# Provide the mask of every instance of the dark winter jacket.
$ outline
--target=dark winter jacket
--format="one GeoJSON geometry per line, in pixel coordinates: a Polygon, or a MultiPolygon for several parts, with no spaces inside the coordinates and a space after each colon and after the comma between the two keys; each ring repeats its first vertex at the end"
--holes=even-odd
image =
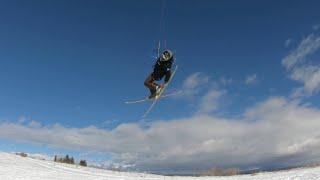
{"type": "Polygon", "coordinates": [[[165,75],[165,82],[166,84],[169,80],[171,76],[171,68],[174,61],[174,60],[173,56],[170,60],[166,61],[160,61],[160,58],[158,58],[155,65],[154,66],[154,70],[152,74],[153,78],[158,81],[159,80],[161,80],[165,75]]]}

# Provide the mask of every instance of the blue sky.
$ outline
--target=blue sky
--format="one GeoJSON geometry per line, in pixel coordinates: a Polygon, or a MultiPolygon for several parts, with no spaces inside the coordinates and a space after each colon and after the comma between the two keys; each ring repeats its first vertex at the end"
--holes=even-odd
{"type": "MultiPolygon", "coordinates": [[[[270,110],[268,103],[275,105],[286,104],[291,108],[309,108],[302,117],[313,116],[312,120],[319,119],[317,112],[320,108],[318,91],[320,86],[319,77],[319,27],[320,21],[319,2],[315,1],[226,1],[173,1],[167,2],[164,15],[165,23],[165,31],[160,31],[160,22],[162,1],[41,1],[28,2],[20,1],[0,1],[0,116],[3,127],[14,126],[11,132],[0,134],[3,151],[17,150],[52,154],[70,151],[75,156],[90,151],[90,158],[101,161],[113,159],[123,162],[124,156],[130,153],[120,149],[88,148],[86,142],[73,146],[67,139],[64,144],[36,138],[28,138],[33,130],[41,135],[48,129],[53,135],[58,126],[75,137],[82,137],[88,130],[101,133],[113,140],[117,140],[119,130],[125,137],[136,131],[127,132],[126,125],[138,125],[143,134],[158,126],[163,127],[160,123],[184,123],[204,116],[214,119],[221,118],[241,122],[252,115],[256,119],[264,119],[261,114],[257,116],[249,110],[255,109],[259,113],[270,110]],[[146,96],[148,92],[142,82],[151,71],[155,54],[154,50],[159,39],[166,42],[168,47],[174,51],[179,69],[170,89],[184,89],[185,93],[179,97],[163,99],[145,120],[140,117],[149,104],[124,105],[125,100],[132,100],[146,96]],[[295,67],[289,67],[287,62],[293,62],[295,67]],[[27,131],[18,133],[19,127],[27,131]],[[10,141],[12,148],[4,146],[10,141]]],[[[189,170],[193,168],[165,161],[156,164],[154,160],[143,161],[140,156],[135,157],[131,154],[130,158],[140,169],[157,170],[161,167],[172,167],[189,170]]],[[[243,162],[224,164],[220,166],[266,166],[267,159],[262,159],[251,162],[243,162]]],[[[220,165],[207,164],[203,168],[220,165]]],[[[216,136],[211,134],[203,140],[216,136]]],[[[177,138],[177,148],[181,139],[177,138]]],[[[137,140],[127,140],[133,142],[139,144],[137,140]]],[[[305,163],[297,160],[297,164],[305,163]]],[[[154,138],[153,143],[160,139],[154,138]]],[[[276,153],[270,150],[270,155],[276,153]]]]}

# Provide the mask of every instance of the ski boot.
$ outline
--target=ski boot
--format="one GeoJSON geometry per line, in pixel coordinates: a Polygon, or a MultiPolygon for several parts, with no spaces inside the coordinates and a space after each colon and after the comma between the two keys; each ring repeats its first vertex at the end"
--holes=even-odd
{"type": "Polygon", "coordinates": [[[161,91],[162,90],[162,86],[158,85],[156,85],[156,90],[152,91],[151,94],[148,98],[151,99],[155,98],[161,91]]]}

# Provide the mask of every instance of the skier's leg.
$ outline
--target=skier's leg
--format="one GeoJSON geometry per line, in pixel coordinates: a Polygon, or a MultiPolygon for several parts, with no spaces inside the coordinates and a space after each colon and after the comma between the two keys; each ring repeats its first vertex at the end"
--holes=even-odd
{"type": "Polygon", "coordinates": [[[152,94],[156,92],[156,89],[158,85],[155,83],[154,84],[154,79],[151,73],[146,79],[144,82],[144,85],[149,88],[149,89],[151,93],[152,94]]]}

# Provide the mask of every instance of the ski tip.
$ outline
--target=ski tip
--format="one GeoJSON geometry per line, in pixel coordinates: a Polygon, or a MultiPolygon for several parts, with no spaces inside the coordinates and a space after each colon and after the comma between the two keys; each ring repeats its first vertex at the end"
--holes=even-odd
{"type": "Polygon", "coordinates": [[[142,118],[146,118],[148,114],[149,113],[144,113],[146,114],[143,114],[142,118]]]}

